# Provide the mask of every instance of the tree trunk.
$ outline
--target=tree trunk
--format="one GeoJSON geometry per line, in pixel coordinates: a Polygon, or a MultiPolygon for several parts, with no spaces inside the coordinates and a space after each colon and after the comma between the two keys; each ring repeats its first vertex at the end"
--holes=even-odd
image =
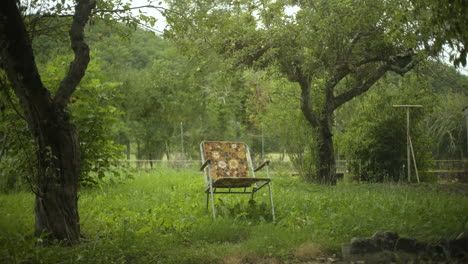
{"type": "Polygon", "coordinates": [[[165,152],[168,162],[170,159],[170,150],[169,145],[167,141],[165,141],[165,152]]]}
{"type": "Polygon", "coordinates": [[[137,160],[140,160],[142,155],[141,156],[140,142],[141,141],[137,140],[137,152],[136,154],[137,160]]]}
{"type": "Polygon", "coordinates": [[[66,240],[70,242],[77,241],[80,236],[80,230],[78,208],[78,190],[80,170],[80,156],[78,136],[75,127],[68,122],[68,118],[66,113],[56,114],[60,111],[50,111],[47,116],[39,113],[28,113],[28,124],[34,135],[39,148],[37,152],[38,166],[38,180],[36,186],[35,215],[35,235],[39,236],[44,233],[48,234],[52,239],[66,240]],[[41,120],[36,114],[42,115],[42,122],[35,122],[35,120],[41,120]]]}
{"type": "Polygon", "coordinates": [[[35,63],[32,46],[21,15],[15,0],[2,0],[0,4],[0,66],[4,69],[10,83],[23,109],[28,126],[36,145],[37,173],[35,180],[36,189],[35,214],[35,234],[39,236],[45,233],[51,239],[67,240],[69,244],[78,241],[80,234],[78,207],[78,187],[81,163],[78,136],[75,128],[69,121],[69,116],[66,110],[66,106],[71,95],[82,78],[89,62],[89,49],[84,40],[84,28],[91,12],[95,5],[95,1],[78,0],[69,33],[75,57],[54,98],[52,98],[49,91],[44,87],[35,63]]]}
{"type": "Polygon", "coordinates": [[[317,179],[318,183],[329,185],[336,185],[336,163],[334,154],[333,139],[330,127],[329,117],[319,121],[319,125],[317,138],[318,148],[318,158],[316,161],[317,179]]]}
{"type": "Polygon", "coordinates": [[[331,121],[334,109],[333,106],[333,90],[325,90],[325,101],[319,118],[317,118],[317,114],[314,113],[310,105],[310,79],[306,78],[300,78],[298,82],[301,88],[301,109],[306,119],[309,123],[312,129],[316,129],[317,149],[317,153],[318,157],[311,162],[315,165],[315,175],[310,175],[310,180],[321,184],[332,185],[336,184],[336,169],[333,145],[333,140],[331,130],[331,121]]]}
{"type": "Polygon", "coordinates": [[[141,160],[141,156],[140,141],[138,140],[136,141],[137,145],[137,149],[136,158],[137,159],[136,166],[137,168],[141,168],[143,164],[142,163],[140,160],[141,160]]]}
{"type": "Polygon", "coordinates": [[[151,151],[149,154],[150,168],[153,169],[153,156],[151,151]]]}

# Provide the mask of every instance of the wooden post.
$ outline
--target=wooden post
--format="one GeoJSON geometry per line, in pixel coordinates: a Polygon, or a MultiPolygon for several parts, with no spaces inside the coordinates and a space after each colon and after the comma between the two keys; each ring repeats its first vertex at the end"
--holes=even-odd
{"type": "MultiPolygon", "coordinates": [[[[410,147],[411,149],[410,143],[411,145],[410,138],[410,114],[409,109],[412,108],[419,107],[417,108],[424,107],[421,105],[393,105],[393,107],[398,108],[406,108],[407,134],[406,132],[407,142],[407,164],[408,182],[412,181],[411,180],[411,171],[410,167],[411,163],[411,152],[410,147]]],[[[416,166],[415,160],[414,159],[415,168],[416,166]]]]}
{"type": "Polygon", "coordinates": [[[409,137],[409,140],[411,151],[414,164],[415,172],[418,185],[420,183],[418,171],[415,157],[413,143],[412,145],[411,137],[409,137]]]}

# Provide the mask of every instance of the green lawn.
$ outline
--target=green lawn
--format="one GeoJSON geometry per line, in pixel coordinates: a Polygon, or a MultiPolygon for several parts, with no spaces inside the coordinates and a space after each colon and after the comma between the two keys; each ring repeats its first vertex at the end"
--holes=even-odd
{"type": "Polygon", "coordinates": [[[264,263],[287,262],[292,263],[304,261],[322,254],[332,255],[340,252],[340,245],[354,237],[371,236],[376,230],[397,231],[401,236],[412,237],[426,241],[453,237],[468,229],[468,196],[457,188],[444,188],[434,185],[415,186],[390,184],[339,184],[333,188],[303,183],[299,178],[283,175],[273,174],[273,188],[277,218],[275,223],[271,221],[267,189],[263,189],[256,196],[256,203],[249,203],[249,195],[217,195],[219,219],[213,222],[211,212],[206,210],[203,177],[195,170],[174,171],[167,169],[145,173],[135,173],[134,179],[121,183],[81,190],[79,203],[82,231],[85,237],[82,244],[72,247],[62,247],[58,246],[42,247],[35,246],[37,238],[32,237],[34,221],[33,208],[33,195],[29,193],[0,194],[0,263],[224,263],[255,262],[262,259],[264,263]]]}

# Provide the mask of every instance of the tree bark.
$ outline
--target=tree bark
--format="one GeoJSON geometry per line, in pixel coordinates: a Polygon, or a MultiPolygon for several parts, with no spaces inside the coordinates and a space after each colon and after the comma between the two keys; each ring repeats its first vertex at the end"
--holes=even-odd
{"type": "MultiPolygon", "coordinates": [[[[78,136],[77,132],[74,126],[68,122],[68,118],[65,113],[61,113],[58,111],[52,111],[44,125],[30,124],[29,125],[37,136],[35,137],[43,139],[39,143],[39,150],[37,151],[38,163],[38,180],[36,190],[35,213],[36,217],[35,230],[35,235],[39,236],[44,232],[54,239],[67,240],[71,242],[79,240],[80,234],[80,229],[78,209],[78,189],[80,170],[80,156],[78,136]]],[[[37,119],[38,117],[34,115],[27,119],[37,119]]],[[[54,106],[52,109],[57,110],[54,106]]]]}
{"type": "Polygon", "coordinates": [[[69,121],[69,115],[65,108],[69,98],[82,78],[89,61],[89,50],[83,38],[83,29],[95,4],[87,0],[78,1],[70,32],[70,36],[75,57],[64,80],[61,85],[54,101],[41,80],[35,62],[31,43],[22,18],[15,0],[0,1],[0,50],[1,66],[5,71],[12,87],[22,106],[28,125],[36,144],[37,172],[35,186],[35,235],[39,236],[45,233],[49,239],[65,240],[72,244],[80,238],[80,229],[78,209],[78,188],[81,162],[77,130],[69,121]]]}
{"type": "Polygon", "coordinates": [[[321,184],[332,185],[336,184],[336,169],[332,135],[331,130],[331,119],[334,111],[333,104],[333,93],[331,89],[327,89],[325,92],[325,101],[322,107],[320,118],[317,117],[310,106],[310,80],[305,80],[301,79],[299,83],[302,91],[301,96],[301,109],[306,119],[309,123],[312,129],[317,129],[317,152],[318,158],[313,160],[315,167],[315,175],[311,175],[310,180],[321,184]]]}
{"type": "Polygon", "coordinates": [[[320,120],[319,123],[317,138],[318,146],[318,157],[316,166],[318,179],[317,177],[316,181],[321,184],[332,185],[336,185],[336,164],[334,152],[333,140],[333,136],[331,132],[330,122],[330,118],[333,113],[323,113],[327,116],[320,120]]]}

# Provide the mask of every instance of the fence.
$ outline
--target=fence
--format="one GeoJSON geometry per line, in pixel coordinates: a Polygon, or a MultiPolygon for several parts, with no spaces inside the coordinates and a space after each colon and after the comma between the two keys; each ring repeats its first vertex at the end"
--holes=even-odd
{"type": "Polygon", "coordinates": [[[466,160],[435,160],[435,166],[431,169],[434,171],[439,171],[464,172],[462,171],[468,172],[468,161],[466,160]]]}
{"type": "MultiPolygon", "coordinates": [[[[125,165],[131,168],[142,169],[170,168],[173,169],[196,169],[201,165],[199,160],[122,160],[122,165],[125,165]]],[[[436,160],[434,165],[431,171],[438,172],[468,172],[468,161],[460,160],[436,160]]],[[[288,170],[294,173],[295,171],[293,164],[290,160],[272,160],[271,165],[271,170],[288,170]]],[[[349,168],[348,166],[349,160],[336,160],[336,169],[338,173],[346,173],[349,168]]]]}
{"type": "Polygon", "coordinates": [[[192,160],[123,160],[122,159],[121,164],[127,166],[131,168],[142,169],[146,169],[167,168],[175,169],[190,168],[195,168],[199,165],[200,161],[192,160]]]}
{"type": "MultiPolygon", "coordinates": [[[[153,169],[169,168],[172,169],[198,169],[201,164],[200,160],[121,160],[121,164],[131,168],[148,170],[153,169]]],[[[290,161],[282,160],[274,160],[270,165],[271,170],[287,170],[289,171],[294,170],[294,167],[290,161]]]]}

